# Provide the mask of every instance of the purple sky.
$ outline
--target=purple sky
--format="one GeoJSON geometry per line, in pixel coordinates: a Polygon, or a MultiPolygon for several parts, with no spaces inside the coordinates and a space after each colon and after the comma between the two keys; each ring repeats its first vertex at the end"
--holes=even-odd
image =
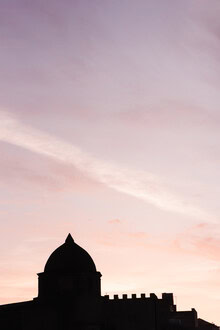
{"type": "Polygon", "coordinates": [[[159,295],[163,292],[174,292],[179,309],[196,308],[200,317],[220,324],[219,310],[220,300],[220,209],[219,205],[220,127],[219,59],[220,49],[220,2],[216,0],[136,0],[62,0],[11,1],[0,2],[0,203],[0,260],[1,264],[0,289],[0,303],[29,299],[36,295],[37,287],[36,273],[42,271],[50,252],[64,241],[70,231],[76,241],[90,252],[103,276],[103,294],[153,292],[159,295]]]}

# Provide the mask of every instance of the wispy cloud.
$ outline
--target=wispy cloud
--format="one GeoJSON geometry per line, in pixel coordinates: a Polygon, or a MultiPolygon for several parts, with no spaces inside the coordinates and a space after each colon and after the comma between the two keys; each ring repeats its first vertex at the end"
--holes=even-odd
{"type": "Polygon", "coordinates": [[[14,152],[14,148],[9,148],[8,144],[0,143],[0,147],[1,151],[0,156],[0,166],[1,170],[0,175],[0,179],[1,183],[13,186],[16,184],[20,189],[23,188],[25,189],[30,186],[35,188],[45,189],[51,192],[74,190],[81,191],[87,191],[98,189],[101,185],[89,179],[81,172],[71,165],[66,165],[62,163],[55,162],[51,159],[33,152],[30,158],[30,152],[27,150],[20,149],[22,156],[22,160],[19,153],[14,152]]]}
{"type": "Polygon", "coordinates": [[[201,223],[189,228],[183,232],[178,235],[171,245],[171,248],[176,251],[180,254],[182,253],[187,254],[198,256],[211,260],[218,261],[220,260],[220,228],[219,224],[201,223]]]}
{"type": "Polygon", "coordinates": [[[113,220],[109,220],[108,223],[111,224],[121,224],[121,220],[117,219],[111,219],[113,220]]]}
{"type": "Polygon", "coordinates": [[[5,112],[0,112],[0,140],[26,149],[31,151],[51,158],[61,163],[72,165],[79,170],[83,172],[89,177],[115,190],[129,195],[145,201],[161,209],[188,215],[192,217],[197,217],[203,219],[209,217],[204,211],[196,207],[189,205],[187,201],[169,192],[165,185],[163,184],[161,179],[151,173],[145,171],[131,170],[96,158],[88,153],[84,152],[76,146],[36,129],[27,126],[12,116],[5,112]]]}

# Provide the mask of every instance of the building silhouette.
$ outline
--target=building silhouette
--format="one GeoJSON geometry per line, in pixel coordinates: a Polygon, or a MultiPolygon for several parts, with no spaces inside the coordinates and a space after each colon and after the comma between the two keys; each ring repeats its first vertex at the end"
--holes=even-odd
{"type": "Polygon", "coordinates": [[[107,295],[101,296],[101,273],[97,271],[94,262],[88,253],[75,243],[71,235],[69,234],[64,244],[57,248],[50,256],[45,265],[44,272],[38,274],[38,296],[30,301],[9,304],[0,306],[0,329],[5,330],[147,330],[176,330],[180,329],[193,330],[215,330],[220,329],[215,325],[197,318],[197,313],[195,309],[188,311],[177,311],[176,307],[173,301],[173,293],[163,293],[160,299],[153,293],[147,298],[144,293],[138,297],[134,293],[130,298],[124,293],[120,299],[116,294],[112,300],[107,295]]]}

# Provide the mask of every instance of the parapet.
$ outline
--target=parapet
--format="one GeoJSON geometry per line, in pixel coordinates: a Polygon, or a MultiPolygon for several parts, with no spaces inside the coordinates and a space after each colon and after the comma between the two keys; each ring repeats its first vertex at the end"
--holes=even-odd
{"type": "Polygon", "coordinates": [[[156,295],[157,294],[151,293],[150,296],[146,296],[146,294],[145,293],[141,293],[139,296],[136,294],[131,294],[130,296],[127,294],[122,294],[121,297],[117,294],[114,294],[112,298],[108,295],[103,296],[104,299],[107,300],[121,300],[143,300],[147,299],[154,300],[158,299],[156,295]]]}

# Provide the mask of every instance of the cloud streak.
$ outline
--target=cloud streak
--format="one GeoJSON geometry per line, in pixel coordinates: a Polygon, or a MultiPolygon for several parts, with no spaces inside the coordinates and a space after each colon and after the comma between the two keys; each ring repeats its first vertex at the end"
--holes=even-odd
{"type": "Polygon", "coordinates": [[[192,217],[205,218],[207,219],[208,215],[200,209],[190,205],[179,197],[169,192],[167,188],[163,186],[160,179],[152,174],[145,171],[130,170],[114,164],[96,158],[88,153],[84,152],[76,146],[36,129],[27,126],[6,112],[0,112],[0,140],[26,149],[32,152],[46,156],[62,163],[71,165],[84,172],[89,177],[117,191],[137,198],[145,201],[163,210],[185,214],[192,217]]]}

